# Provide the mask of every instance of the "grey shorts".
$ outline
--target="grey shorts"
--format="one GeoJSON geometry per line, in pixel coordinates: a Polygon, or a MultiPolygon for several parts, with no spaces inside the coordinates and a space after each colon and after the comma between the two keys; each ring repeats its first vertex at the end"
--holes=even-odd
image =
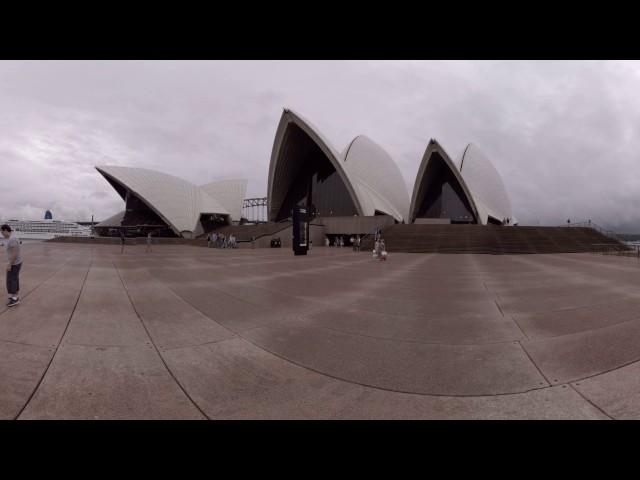
{"type": "Polygon", "coordinates": [[[6,273],[6,282],[7,290],[10,295],[16,295],[19,291],[19,274],[22,264],[22,263],[12,266],[11,270],[6,273]]]}

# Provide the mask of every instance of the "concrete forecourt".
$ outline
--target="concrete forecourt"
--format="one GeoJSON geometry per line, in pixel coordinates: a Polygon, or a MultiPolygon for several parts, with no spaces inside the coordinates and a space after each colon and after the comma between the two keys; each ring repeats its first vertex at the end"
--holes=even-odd
{"type": "Polygon", "coordinates": [[[0,419],[618,419],[640,419],[640,267],[634,258],[578,253],[543,255],[426,254],[392,253],[385,263],[346,248],[313,248],[307,256],[295,257],[289,249],[210,249],[186,245],[157,245],[147,254],[143,245],[127,246],[121,255],[119,245],[62,244],[45,242],[23,244],[24,268],[21,277],[21,305],[0,312],[0,419]]]}

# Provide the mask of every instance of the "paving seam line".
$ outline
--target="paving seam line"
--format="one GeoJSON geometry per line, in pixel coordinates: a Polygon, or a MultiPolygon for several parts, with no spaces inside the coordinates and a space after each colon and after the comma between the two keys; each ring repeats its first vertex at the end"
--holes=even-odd
{"type": "Polygon", "coordinates": [[[571,383],[580,382],[606,374],[625,367],[632,365],[632,364],[640,362],[640,357],[633,360],[603,371],[599,372],[593,374],[578,378],[569,380],[565,383],[571,383]]]}
{"type": "MultiPolygon", "coordinates": [[[[45,279],[39,283],[32,289],[25,294],[21,296],[21,301],[26,298],[34,292],[41,286],[62,270],[70,260],[69,257],[61,266],[45,279]]],[[[9,307],[4,307],[4,310],[0,311],[0,315],[4,315],[5,313],[9,311],[9,307]]]]}
{"type": "Polygon", "coordinates": [[[574,391],[582,398],[600,412],[611,420],[616,420],[615,418],[610,415],[603,409],[597,405],[584,395],[576,388],[570,383],[568,383],[569,387],[574,391]]]}
{"type": "Polygon", "coordinates": [[[185,345],[170,347],[162,347],[161,350],[165,352],[173,351],[183,349],[190,348],[194,348],[222,343],[227,341],[239,339],[240,337],[235,333],[234,336],[229,338],[226,338],[209,342],[201,343],[202,344],[185,345]]]}
{"type": "Polygon", "coordinates": [[[20,417],[38,390],[44,379],[57,354],[70,325],[85,286],[87,278],[93,262],[93,257],[92,257],[86,272],[76,299],[74,306],[65,326],[65,328],[47,365],[35,387],[26,401],[18,413],[14,418],[15,421],[20,417]]]}
{"type": "MultiPolygon", "coordinates": [[[[512,344],[517,340],[506,340],[494,342],[476,343],[455,343],[433,342],[428,342],[395,337],[383,337],[352,332],[337,329],[330,327],[319,325],[302,325],[292,327],[294,328],[308,328],[322,330],[326,330],[339,333],[350,336],[357,337],[367,338],[385,341],[391,341],[401,343],[407,343],[421,345],[452,347],[464,347],[477,346],[481,347],[487,345],[501,345],[512,344]]],[[[245,334],[249,332],[265,328],[277,328],[283,325],[277,322],[274,322],[269,324],[253,327],[240,331],[238,335],[245,334]]]]}
{"type": "MultiPolygon", "coordinates": [[[[495,305],[501,313],[504,318],[505,315],[500,304],[501,299],[500,298],[498,292],[495,292],[488,288],[486,284],[486,277],[484,271],[478,266],[477,261],[472,255],[470,258],[476,272],[480,275],[481,281],[488,293],[493,296],[495,305]]],[[[509,314],[508,318],[513,322],[524,337],[527,341],[529,338],[524,330],[516,320],[514,315],[509,314]]]]}
{"type": "Polygon", "coordinates": [[[522,333],[526,340],[530,340],[530,339],[526,332],[522,328],[518,322],[515,316],[516,315],[510,315],[510,317],[514,323],[522,333]]]}
{"type": "MultiPolygon", "coordinates": [[[[339,302],[336,302],[336,297],[332,297],[331,300],[324,300],[319,297],[311,297],[301,296],[290,293],[280,291],[275,289],[260,285],[250,285],[251,287],[275,293],[297,299],[306,302],[316,303],[323,306],[328,304],[334,306],[339,302]]],[[[354,295],[347,293],[337,294],[343,297],[344,301],[342,303],[343,306],[348,306],[354,302],[348,297],[353,297],[354,295]]],[[[377,294],[376,289],[380,288],[377,284],[384,283],[382,278],[381,280],[376,281],[374,287],[366,289],[366,293],[377,294]]],[[[254,304],[248,301],[229,294],[229,296],[254,305],[254,304]]],[[[360,298],[367,298],[363,295],[359,294],[355,296],[356,300],[360,298]]],[[[225,291],[221,290],[217,287],[211,287],[223,293],[227,293],[225,291]]],[[[302,315],[303,317],[309,315],[309,314],[302,315]]],[[[384,279],[384,281],[388,280],[388,277],[384,279]]],[[[286,274],[292,276],[295,274],[286,274]]],[[[255,305],[263,308],[261,305],[255,305]]],[[[398,317],[402,315],[394,315],[398,317]]]]}
{"type": "Polygon", "coordinates": [[[548,336],[544,336],[533,338],[529,338],[526,340],[532,343],[544,341],[548,339],[554,339],[562,337],[570,337],[575,336],[606,329],[616,327],[625,324],[640,321],[640,317],[635,317],[630,319],[624,320],[611,324],[580,331],[562,334],[548,336]]]}
{"type": "Polygon", "coordinates": [[[126,293],[130,303],[136,315],[139,320],[159,358],[167,371],[176,384],[192,404],[201,414],[206,420],[212,420],[194,400],[189,394],[184,387],[176,377],[166,362],[155,342],[150,334],[142,317],[139,313],[127,289],[119,270],[113,261],[112,264],[117,274],[126,293]]]}
{"type": "MultiPolygon", "coordinates": [[[[272,308],[261,305],[237,296],[223,290],[213,285],[211,288],[229,297],[257,308],[275,313],[278,312],[272,308]]],[[[289,296],[293,298],[301,298],[294,295],[284,293],[264,287],[252,285],[252,287],[274,292],[289,296]]],[[[328,303],[335,306],[337,304],[335,300],[324,302],[313,299],[315,303],[327,304],[328,303]]],[[[344,306],[348,306],[354,302],[347,298],[343,303],[344,306]]],[[[422,263],[432,256],[430,256],[425,259],[421,259],[417,262],[412,263],[422,263]]],[[[165,283],[160,280],[167,288],[172,289],[170,284],[165,283]]],[[[375,288],[379,288],[375,285],[370,291],[375,293],[375,288]]],[[[233,330],[228,327],[224,327],[237,334],[239,333],[233,330]]],[[[291,275],[292,277],[296,273],[286,273],[287,276],[291,275]]],[[[174,292],[178,297],[185,301],[181,296],[174,292]]],[[[382,283],[383,279],[381,279],[376,283],[382,283]]],[[[361,262],[363,263],[369,261],[368,259],[361,262]]],[[[340,267],[331,267],[335,269],[340,267]]],[[[386,277],[384,280],[389,280],[386,277]]]]}
{"type": "Polygon", "coordinates": [[[521,348],[530,361],[538,371],[547,383],[549,387],[550,387],[554,386],[552,384],[544,373],[539,367],[533,359],[529,353],[519,340],[517,343],[521,348]]]}
{"type": "MultiPolygon", "coordinates": [[[[614,294],[618,294],[621,290],[610,288],[611,282],[588,272],[581,272],[589,275],[590,277],[595,279],[594,281],[580,280],[571,280],[572,283],[578,288],[582,286],[587,287],[591,286],[602,290],[606,292],[608,290],[614,294]]],[[[567,273],[571,274],[575,274],[576,271],[567,266],[558,266],[555,264],[550,265],[546,263],[546,267],[562,275],[567,273]]],[[[623,293],[625,296],[633,298],[640,295],[629,289],[629,291],[623,293]]],[[[518,258],[517,262],[529,265],[535,264],[534,262],[527,259],[518,258]]],[[[610,303],[606,301],[604,302],[599,302],[593,305],[595,305],[610,303]]],[[[574,307],[576,308],[587,307],[591,305],[587,305],[585,306],[574,307]]],[[[611,302],[615,302],[617,300],[611,300],[611,302]]],[[[580,261],[578,260],[568,260],[571,261],[580,261]]]]}
{"type": "MultiPolygon", "coordinates": [[[[247,275],[251,282],[257,282],[281,278],[294,277],[301,273],[306,274],[323,273],[341,268],[344,268],[344,265],[336,264],[332,264],[332,265],[305,270],[301,272],[281,272],[269,275],[269,274],[255,276],[247,275]]],[[[238,284],[243,285],[247,282],[247,278],[236,279],[238,280],[233,279],[225,282],[228,285],[234,285],[238,284]]],[[[164,271],[171,270],[175,270],[182,271],[183,269],[179,267],[160,268],[164,271]]],[[[371,260],[363,260],[349,265],[356,265],[362,263],[366,263],[371,260]]],[[[228,268],[228,265],[224,265],[225,268],[228,268]]]]}
{"type": "Polygon", "coordinates": [[[557,387],[551,385],[536,387],[521,391],[498,393],[488,393],[475,395],[459,394],[447,394],[423,393],[411,391],[407,391],[377,386],[346,379],[314,369],[314,368],[304,365],[285,357],[264,347],[245,337],[240,337],[245,341],[266,352],[285,361],[301,368],[338,381],[349,384],[357,385],[375,390],[385,391],[402,394],[416,395],[422,397],[444,397],[467,398],[489,397],[500,396],[507,396],[511,395],[524,394],[543,389],[557,387]]]}
{"type": "Polygon", "coordinates": [[[445,397],[470,398],[516,395],[528,393],[546,388],[551,388],[556,387],[551,385],[536,387],[522,391],[490,394],[472,395],[440,394],[428,393],[421,393],[390,389],[372,385],[357,382],[332,375],[293,361],[277,353],[271,351],[256,343],[250,339],[245,337],[240,333],[232,329],[221,324],[210,317],[197,307],[187,300],[181,297],[167,285],[173,294],[214,323],[236,334],[239,339],[247,342],[260,350],[302,369],[313,372],[324,377],[327,377],[348,384],[357,385],[375,390],[386,391],[418,396],[422,397],[426,396],[445,397]]]}
{"type": "Polygon", "coordinates": [[[45,349],[50,349],[52,345],[45,345],[47,346],[42,345],[26,343],[24,342],[19,342],[0,338],[0,343],[8,343],[18,345],[28,346],[33,347],[37,347],[45,349]]]}

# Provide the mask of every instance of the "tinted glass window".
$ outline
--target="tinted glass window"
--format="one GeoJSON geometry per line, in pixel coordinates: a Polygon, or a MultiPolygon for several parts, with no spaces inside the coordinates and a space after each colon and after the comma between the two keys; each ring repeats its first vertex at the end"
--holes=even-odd
{"type": "MultiPolygon", "coordinates": [[[[280,160],[285,170],[287,166],[298,166],[289,184],[287,193],[275,221],[277,221],[290,217],[292,209],[295,205],[314,207],[320,216],[351,216],[358,213],[347,189],[338,173],[319,147],[301,130],[297,126],[292,126],[287,139],[290,144],[283,150],[286,157],[280,160]]],[[[280,179],[276,178],[276,182],[280,179]]]]}
{"type": "Polygon", "coordinates": [[[423,199],[417,210],[417,217],[422,218],[449,218],[453,222],[475,222],[471,208],[457,179],[439,155],[435,153],[424,176],[425,192],[423,199]]]}

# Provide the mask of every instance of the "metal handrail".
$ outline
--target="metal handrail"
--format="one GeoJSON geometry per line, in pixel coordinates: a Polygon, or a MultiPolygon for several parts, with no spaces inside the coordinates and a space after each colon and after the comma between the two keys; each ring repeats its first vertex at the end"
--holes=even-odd
{"type": "Polygon", "coordinates": [[[598,248],[594,253],[605,255],[613,255],[622,256],[637,257],[640,261],[640,246],[632,246],[625,244],[615,243],[604,243],[600,244],[592,244],[592,246],[598,248]]]}
{"type": "Polygon", "coordinates": [[[601,226],[589,220],[588,221],[576,222],[572,222],[565,225],[560,226],[577,227],[584,227],[591,228],[606,236],[622,242],[623,241],[616,233],[601,226]]]}
{"type": "MultiPolygon", "coordinates": [[[[370,236],[373,236],[375,239],[376,233],[367,233],[360,236],[361,245],[364,239],[370,236]]],[[[383,229],[382,228],[382,226],[377,226],[375,231],[383,229]]]]}

